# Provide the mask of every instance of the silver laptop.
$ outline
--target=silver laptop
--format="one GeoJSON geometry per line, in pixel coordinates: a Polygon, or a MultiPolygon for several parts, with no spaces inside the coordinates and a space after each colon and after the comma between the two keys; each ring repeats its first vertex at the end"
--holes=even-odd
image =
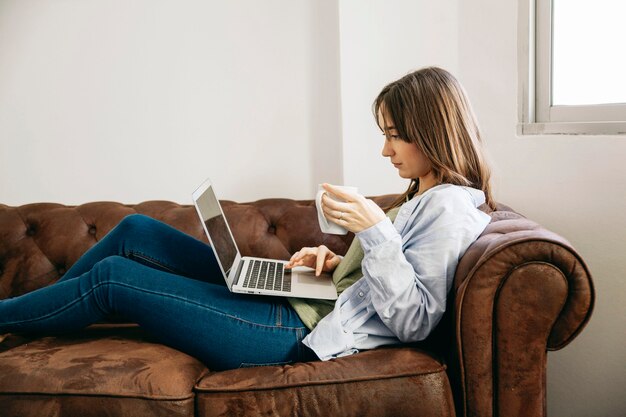
{"type": "Polygon", "coordinates": [[[214,251],[228,288],[231,292],[278,296],[321,299],[337,299],[337,292],[333,282],[331,274],[324,273],[316,277],[313,269],[305,267],[297,267],[290,269],[283,268],[287,261],[281,260],[247,257],[242,257],[237,246],[211,182],[208,178],[192,195],[193,201],[210,243],[214,251]]]}

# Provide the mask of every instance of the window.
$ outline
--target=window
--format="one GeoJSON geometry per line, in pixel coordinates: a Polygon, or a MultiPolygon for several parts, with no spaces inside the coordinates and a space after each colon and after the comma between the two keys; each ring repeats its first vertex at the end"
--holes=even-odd
{"type": "Polygon", "coordinates": [[[626,27],[623,23],[626,12],[626,0],[520,0],[519,37],[520,85],[520,123],[518,133],[523,134],[626,134],[626,55],[623,51],[626,43],[626,27]]]}

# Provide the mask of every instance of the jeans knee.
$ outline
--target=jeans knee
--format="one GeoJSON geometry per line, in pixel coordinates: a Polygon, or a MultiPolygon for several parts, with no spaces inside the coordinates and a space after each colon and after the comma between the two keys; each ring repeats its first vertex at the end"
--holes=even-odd
{"type": "Polygon", "coordinates": [[[118,225],[122,228],[132,229],[137,228],[143,228],[147,225],[156,221],[151,217],[144,214],[134,213],[135,214],[130,214],[122,219],[118,225]]]}
{"type": "Polygon", "coordinates": [[[121,256],[108,256],[95,264],[93,268],[94,276],[99,284],[107,284],[112,277],[120,276],[120,270],[128,261],[125,257],[121,256]]]}
{"type": "Polygon", "coordinates": [[[141,214],[134,214],[128,215],[121,220],[115,228],[115,231],[119,233],[126,234],[134,232],[144,229],[150,224],[155,222],[154,218],[141,214]]]}
{"type": "Polygon", "coordinates": [[[96,263],[93,267],[90,273],[90,280],[84,281],[87,286],[82,290],[92,293],[93,301],[101,313],[105,315],[114,314],[116,309],[116,299],[119,294],[116,294],[117,284],[124,283],[127,276],[124,271],[130,261],[121,256],[109,256],[96,263]]]}
{"type": "Polygon", "coordinates": [[[128,284],[134,281],[137,275],[136,267],[136,263],[122,256],[113,255],[105,258],[95,264],[91,271],[91,284],[92,288],[99,288],[104,291],[114,288],[118,284],[128,284]]]}

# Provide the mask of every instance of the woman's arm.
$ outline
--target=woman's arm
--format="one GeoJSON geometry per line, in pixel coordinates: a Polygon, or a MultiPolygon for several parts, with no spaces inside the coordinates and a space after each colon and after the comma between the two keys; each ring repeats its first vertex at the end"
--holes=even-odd
{"type": "Polygon", "coordinates": [[[372,303],[383,323],[403,342],[419,341],[427,337],[439,322],[446,308],[446,297],[451,285],[458,261],[467,248],[480,234],[489,221],[489,216],[476,209],[474,201],[465,193],[433,193],[425,197],[411,213],[399,213],[396,223],[402,222],[401,216],[410,216],[401,234],[388,219],[357,234],[363,247],[365,255],[362,265],[363,274],[370,287],[372,303]]]}

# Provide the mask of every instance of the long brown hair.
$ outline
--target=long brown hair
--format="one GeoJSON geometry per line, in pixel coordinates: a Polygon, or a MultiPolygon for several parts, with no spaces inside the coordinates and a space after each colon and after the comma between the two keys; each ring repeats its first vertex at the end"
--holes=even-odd
{"type": "MultiPolygon", "coordinates": [[[[374,101],[372,109],[377,122],[379,113],[383,115],[384,126],[379,126],[383,131],[385,126],[394,125],[402,141],[415,144],[431,162],[433,173],[438,184],[446,183],[473,187],[484,191],[487,205],[495,210],[495,203],[492,197],[490,183],[490,170],[483,154],[482,142],[477,121],[466,93],[456,78],[446,70],[435,67],[426,67],[413,72],[385,86],[374,101]]],[[[418,191],[420,179],[413,179],[406,192],[395,201],[387,209],[399,206],[418,191]]]]}

